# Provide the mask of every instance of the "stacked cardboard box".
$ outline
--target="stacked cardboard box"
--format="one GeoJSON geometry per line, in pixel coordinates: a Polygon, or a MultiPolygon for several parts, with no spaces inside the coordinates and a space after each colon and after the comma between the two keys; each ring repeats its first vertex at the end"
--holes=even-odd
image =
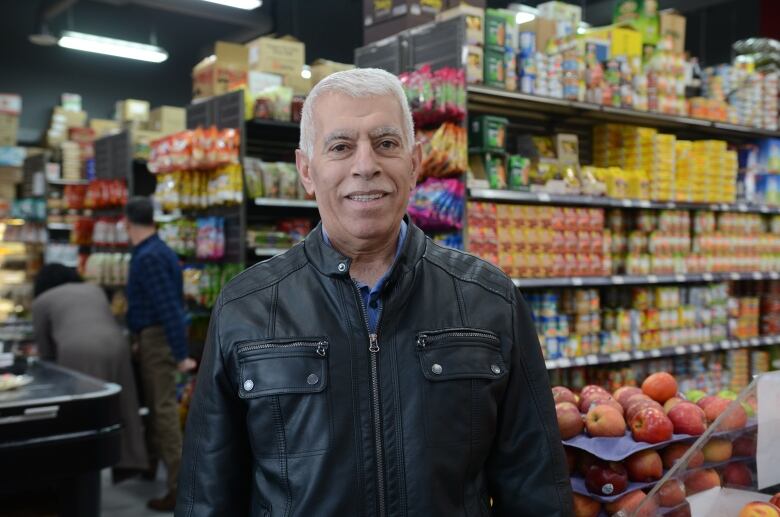
{"type": "Polygon", "coordinates": [[[193,68],[192,76],[193,82],[193,99],[209,97],[223,94],[230,91],[232,85],[246,83],[248,67],[248,48],[243,45],[228,42],[216,41],[214,54],[204,59],[193,68]]]}
{"type": "Polygon", "coordinates": [[[305,62],[305,44],[290,38],[282,38],[262,37],[247,43],[246,47],[248,54],[248,70],[253,71],[275,74],[282,77],[284,85],[290,87],[295,95],[305,95],[310,91],[312,82],[310,77],[305,79],[302,75],[305,62]]]}

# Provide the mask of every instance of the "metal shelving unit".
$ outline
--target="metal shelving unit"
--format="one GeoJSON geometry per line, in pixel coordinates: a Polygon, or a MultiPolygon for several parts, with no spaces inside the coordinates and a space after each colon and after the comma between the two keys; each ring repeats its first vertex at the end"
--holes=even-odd
{"type": "Polygon", "coordinates": [[[317,205],[316,201],[312,200],[282,199],[272,198],[255,198],[254,201],[255,206],[264,207],[276,207],[299,208],[307,208],[316,209],[317,205]]]}
{"type": "Polygon", "coordinates": [[[512,280],[518,288],[554,288],[577,287],[598,287],[632,285],[673,284],[681,284],[726,281],[769,280],[780,280],[780,272],[721,272],[715,273],[679,274],[669,275],[622,275],[600,276],[553,277],[543,278],[516,278],[512,280]]]}

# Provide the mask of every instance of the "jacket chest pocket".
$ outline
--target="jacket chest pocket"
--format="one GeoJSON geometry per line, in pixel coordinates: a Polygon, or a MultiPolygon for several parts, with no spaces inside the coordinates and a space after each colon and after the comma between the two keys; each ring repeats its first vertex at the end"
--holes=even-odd
{"type": "Polygon", "coordinates": [[[501,353],[500,340],[495,333],[481,329],[456,328],[433,331],[425,331],[417,334],[417,353],[424,380],[426,442],[431,446],[460,445],[472,443],[489,442],[495,431],[497,412],[497,394],[508,371],[501,353]]]}
{"type": "Polygon", "coordinates": [[[308,453],[325,450],[329,447],[331,430],[330,419],[330,404],[328,394],[328,342],[326,338],[282,339],[250,341],[239,344],[237,350],[239,366],[239,397],[245,401],[247,409],[247,424],[253,449],[258,456],[272,456],[282,454],[308,453]]]}

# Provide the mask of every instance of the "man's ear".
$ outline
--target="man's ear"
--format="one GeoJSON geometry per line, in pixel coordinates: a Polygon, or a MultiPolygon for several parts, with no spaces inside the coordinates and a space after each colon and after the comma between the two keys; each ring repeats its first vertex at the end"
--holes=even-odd
{"type": "Polygon", "coordinates": [[[301,149],[296,149],[296,165],[302,185],[303,184],[304,188],[309,195],[313,195],[315,191],[314,184],[311,174],[310,160],[306,154],[301,149]]]}
{"type": "Polygon", "coordinates": [[[415,142],[412,151],[412,169],[410,173],[411,175],[411,183],[413,189],[416,184],[419,176],[421,172],[422,156],[422,144],[419,142],[415,142]]]}

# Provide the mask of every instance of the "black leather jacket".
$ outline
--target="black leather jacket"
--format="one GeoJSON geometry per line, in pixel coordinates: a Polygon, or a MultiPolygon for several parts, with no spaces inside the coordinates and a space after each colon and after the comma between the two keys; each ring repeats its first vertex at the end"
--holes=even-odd
{"type": "Polygon", "coordinates": [[[320,226],[291,251],[247,269],[224,288],[215,308],[187,424],[175,516],[341,517],[346,516],[571,516],[572,496],[548,378],[529,309],[507,275],[478,258],[437,246],[412,224],[382,293],[383,309],[377,335],[369,335],[363,303],[349,274],[350,260],[323,242],[320,226]]]}

